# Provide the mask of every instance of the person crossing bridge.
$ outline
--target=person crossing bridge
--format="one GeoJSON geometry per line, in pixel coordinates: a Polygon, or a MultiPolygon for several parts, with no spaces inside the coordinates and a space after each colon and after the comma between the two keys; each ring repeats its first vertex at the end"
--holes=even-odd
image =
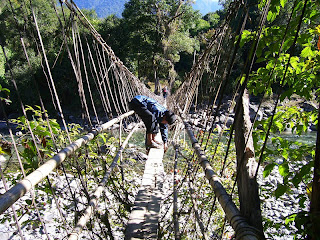
{"type": "Polygon", "coordinates": [[[129,108],[134,111],[140,117],[144,123],[146,128],[146,147],[148,151],[151,148],[159,148],[162,143],[158,142],[155,138],[160,129],[164,150],[166,152],[168,148],[168,143],[167,145],[168,137],[168,124],[171,125],[175,122],[177,118],[175,114],[155,100],[149,97],[141,95],[137,95],[129,103],[129,108]]]}

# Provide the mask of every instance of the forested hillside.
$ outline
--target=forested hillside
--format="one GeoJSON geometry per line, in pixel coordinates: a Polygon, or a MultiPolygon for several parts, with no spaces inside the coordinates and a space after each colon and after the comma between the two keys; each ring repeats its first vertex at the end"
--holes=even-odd
{"type": "Polygon", "coordinates": [[[91,1],[83,0],[76,0],[74,1],[80,9],[94,9],[97,14],[98,17],[103,18],[112,14],[114,14],[119,17],[121,17],[121,15],[124,9],[124,4],[129,1],[127,0],[115,0],[117,1],[111,0],[89,0],[91,1]]]}
{"type": "MultiPolygon", "coordinates": [[[[191,68],[195,54],[201,52],[210,36],[219,22],[219,15],[224,13],[210,13],[203,17],[187,2],[168,3],[164,0],[161,5],[156,5],[154,1],[138,1],[132,0],[124,5],[123,18],[111,15],[104,19],[99,19],[93,10],[83,10],[88,18],[115,53],[134,74],[159,93],[160,83],[169,84],[174,91],[183,81],[183,77],[191,68]],[[157,13],[153,11],[157,8],[157,13]]],[[[72,108],[74,112],[80,103],[76,101],[71,101],[72,97],[71,89],[76,87],[75,82],[70,81],[73,77],[72,68],[68,60],[68,54],[64,51],[60,51],[63,40],[60,23],[56,18],[56,14],[52,9],[49,2],[42,0],[36,0],[36,14],[42,15],[46,12],[46,19],[40,19],[40,30],[45,32],[43,36],[43,41],[47,50],[48,58],[53,66],[52,71],[59,81],[57,87],[62,96],[61,101],[68,111],[72,108]]],[[[24,17],[32,18],[32,13],[25,17],[19,9],[15,12],[18,23],[7,17],[12,14],[9,4],[4,4],[1,8],[1,39],[8,52],[8,58],[12,64],[12,71],[20,83],[23,90],[28,87],[32,79],[31,71],[24,59],[24,53],[19,49],[20,41],[16,33],[20,32],[31,39],[35,36],[25,26],[24,17]]],[[[39,88],[45,87],[45,80],[42,72],[40,60],[35,48],[30,54],[30,60],[33,66],[32,73],[39,82],[39,88]]],[[[10,72],[4,73],[1,69],[4,69],[5,58],[2,54],[0,69],[2,86],[11,89],[10,72]]],[[[36,94],[31,90],[21,92],[23,97],[27,97],[28,101],[26,104],[32,105],[36,104],[36,94]]],[[[7,106],[9,114],[15,112],[19,104],[15,95],[11,95],[12,103],[7,106]]],[[[87,32],[81,28],[82,37],[86,36],[87,32]]],[[[18,7],[19,3],[12,3],[14,7],[18,7]]],[[[56,9],[61,12],[60,3],[56,9]]],[[[91,5],[97,4],[96,0],[92,1],[91,5]]],[[[67,21],[61,16],[60,21],[67,21]]],[[[50,97],[45,95],[44,99],[50,97]]],[[[49,91],[42,91],[46,94],[49,91]]]]}
{"type": "MultiPolygon", "coordinates": [[[[121,17],[122,13],[124,9],[124,4],[129,1],[127,0],[113,0],[115,1],[107,0],[95,0],[91,1],[79,0],[74,0],[75,3],[82,9],[91,9],[95,10],[99,18],[104,18],[112,14],[116,15],[117,17],[121,17]]],[[[192,5],[195,10],[199,10],[203,15],[207,14],[209,12],[213,12],[221,8],[218,0],[213,0],[215,1],[209,0],[198,0],[192,3],[192,5]]]]}

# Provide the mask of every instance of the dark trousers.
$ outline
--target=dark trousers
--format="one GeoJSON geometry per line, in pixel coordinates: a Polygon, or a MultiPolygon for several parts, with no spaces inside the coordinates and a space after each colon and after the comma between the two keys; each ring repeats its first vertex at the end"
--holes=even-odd
{"type": "Polygon", "coordinates": [[[141,118],[145,125],[146,129],[146,133],[149,134],[147,133],[157,134],[159,130],[158,124],[155,117],[147,108],[147,107],[136,99],[135,98],[129,103],[129,107],[132,111],[133,109],[137,115],[141,118]]]}

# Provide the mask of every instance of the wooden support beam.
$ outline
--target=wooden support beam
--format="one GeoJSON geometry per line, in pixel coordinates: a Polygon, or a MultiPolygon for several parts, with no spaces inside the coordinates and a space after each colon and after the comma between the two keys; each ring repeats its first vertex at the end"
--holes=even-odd
{"type": "Polygon", "coordinates": [[[240,207],[240,212],[242,216],[246,218],[249,224],[263,232],[262,218],[261,213],[259,193],[259,186],[255,175],[257,171],[258,165],[255,156],[255,152],[252,134],[252,125],[249,114],[249,92],[245,89],[243,94],[236,106],[236,115],[234,123],[235,135],[235,141],[237,160],[237,182],[240,207]]]}

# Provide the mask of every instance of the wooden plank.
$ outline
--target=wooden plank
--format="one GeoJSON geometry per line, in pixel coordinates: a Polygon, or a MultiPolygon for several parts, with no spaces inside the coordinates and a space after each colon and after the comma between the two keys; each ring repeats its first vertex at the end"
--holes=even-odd
{"type": "Polygon", "coordinates": [[[162,190],[164,175],[164,170],[162,161],[164,152],[163,148],[159,149],[151,148],[149,152],[147,161],[146,162],[141,186],[135,200],[135,203],[130,215],[125,234],[125,239],[131,239],[129,240],[140,239],[157,239],[158,233],[158,223],[160,208],[160,203],[162,199],[162,190]]]}

